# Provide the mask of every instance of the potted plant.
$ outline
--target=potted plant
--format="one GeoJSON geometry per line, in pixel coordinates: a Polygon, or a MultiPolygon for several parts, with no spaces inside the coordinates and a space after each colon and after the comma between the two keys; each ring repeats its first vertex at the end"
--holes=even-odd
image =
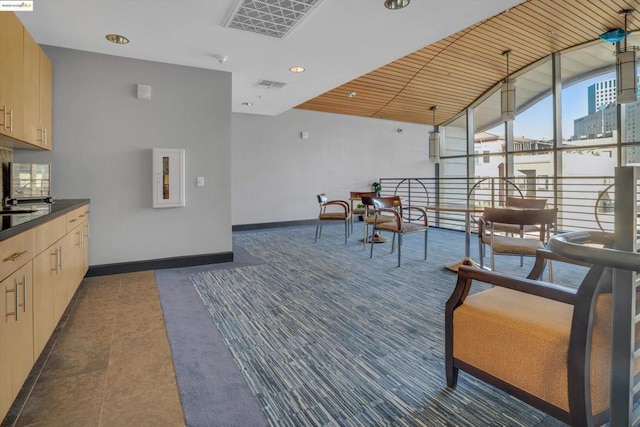
{"type": "Polygon", "coordinates": [[[376,181],[371,184],[372,189],[376,192],[377,196],[380,196],[381,189],[382,187],[380,183],[376,181]]]}

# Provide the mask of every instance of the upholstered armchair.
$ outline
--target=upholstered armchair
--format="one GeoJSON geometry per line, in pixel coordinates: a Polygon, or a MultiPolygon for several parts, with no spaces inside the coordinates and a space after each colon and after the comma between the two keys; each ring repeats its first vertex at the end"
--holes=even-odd
{"type": "MultiPolygon", "coordinates": [[[[612,308],[611,299],[611,269],[596,265],[589,267],[580,286],[575,288],[539,281],[546,261],[552,259],[556,262],[575,262],[543,249],[538,251],[535,265],[528,278],[518,278],[466,266],[459,268],[456,286],[445,306],[445,361],[447,387],[456,388],[460,369],[573,426],[593,426],[605,423],[608,416],[611,363],[612,308]]],[[[601,236],[602,240],[596,243],[608,246],[613,242],[607,237],[601,236]]]]}

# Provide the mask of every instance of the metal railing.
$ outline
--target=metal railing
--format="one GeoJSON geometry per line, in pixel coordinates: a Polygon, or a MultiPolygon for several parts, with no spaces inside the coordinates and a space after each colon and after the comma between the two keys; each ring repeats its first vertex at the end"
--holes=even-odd
{"type": "MultiPolygon", "coordinates": [[[[469,203],[486,206],[503,206],[506,196],[530,198],[546,198],[548,207],[558,208],[558,221],[555,228],[559,231],[575,231],[582,230],[613,231],[614,225],[615,199],[614,176],[585,176],[579,177],[571,176],[567,177],[512,177],[500,178],[496,177],[450,178],[382,178],[378,181],[382,184],[381,196],[397,195],[401,197],[406,204],[419,206],[469,203]]],[[[451,212],[429,211],[430,224],[437,227],[464,230],[464,214],[451,212]]]]}

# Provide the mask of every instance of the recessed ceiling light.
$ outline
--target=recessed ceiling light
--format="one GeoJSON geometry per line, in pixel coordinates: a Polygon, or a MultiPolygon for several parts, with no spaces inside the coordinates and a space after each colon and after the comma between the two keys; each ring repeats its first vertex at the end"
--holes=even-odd
{"type": "Polygon", "coordinates": [[[244,106],[253,106],[253,103],[251,102],[242,102],[241,105],[244,106]]]}
{"type": "Polygon", "coordinates": [[[392,10],[401,9],[409,5],[410,1],[411,0],[385,0],[384,5],[387,8],[392,10]]]}
{"type": "Polygon", "coordinates": [[[107,40],[113,43],[120,44],[125,44],[129,43],[129,39],[121,35],[115,34],[109,34],[105,36],[107,40]]]}
{"type": "Polygon", "coordinates": [[[357,93],[355,91],[351,91],[347,93],[347,97],[351,98],[355,97],[357,93]]]}
{"type": "Polygon", "coordinates": [[[301,73],[305,71],[305,68],[300,66],[294,66],[290,68],[289,67],[289,71],[293,73],[301,73]]]}

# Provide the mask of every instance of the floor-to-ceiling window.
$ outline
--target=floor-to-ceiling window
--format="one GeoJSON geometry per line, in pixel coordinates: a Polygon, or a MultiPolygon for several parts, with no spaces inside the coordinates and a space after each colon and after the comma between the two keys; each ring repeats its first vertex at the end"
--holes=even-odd
{"type": "MultiPolygon", "coordinates": [[[[444,128],[445,139],[442,150],[440,176],[446,182],[448,178],[467,176],[471,182],[498,180],[513,182],[524,197],[546,198],[550,204],[560,209],[559,225],[564,229],[591,228],[610,230],[612,226],[612,187],[614,168],[619,165],[640,164],[640,101],[620,105],[616,103],[615,45],[600,40],[546,58],[514,74],[516,81],[516,119],[507,123],[501,118],[500,83],[444,128]]],[[[629,44],[640,45],[640,37],[633,35],[629,37],[629,44]]]]}

